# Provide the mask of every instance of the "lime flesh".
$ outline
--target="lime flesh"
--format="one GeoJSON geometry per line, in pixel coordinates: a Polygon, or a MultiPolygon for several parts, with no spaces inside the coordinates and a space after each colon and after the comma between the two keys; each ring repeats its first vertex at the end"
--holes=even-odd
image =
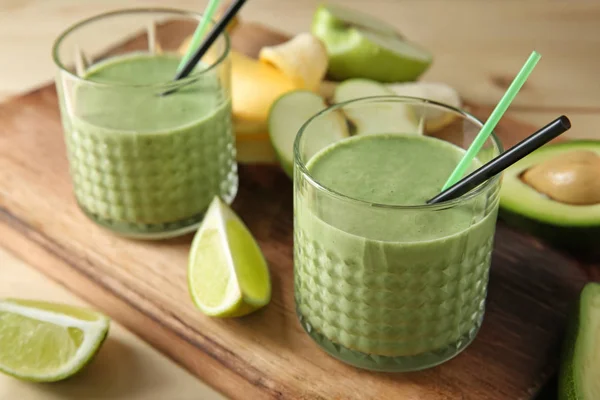
{"type": "Polygon", "coordinates": [[[8,299],[0,301],[0,371],[21,379],[33,381],[50,382],[65,379],[77,373],[90,361],[97,352],[107,335],[109,328],[109,319],[101,314],[84,309],[65,305],[37,301],[8,299]]]}
{"type": "Polygon", "coordinates": [[[215,198],[211,204],[204,220],[193,241],[188,265],[188,280],[191,297],[198,308],[207,315],[215,317],[232,317],[245,315],[267,305],[271,296],[271,284],[267,264],[258,245],[247,228],[235,213],[219,199],[215,198]]]}

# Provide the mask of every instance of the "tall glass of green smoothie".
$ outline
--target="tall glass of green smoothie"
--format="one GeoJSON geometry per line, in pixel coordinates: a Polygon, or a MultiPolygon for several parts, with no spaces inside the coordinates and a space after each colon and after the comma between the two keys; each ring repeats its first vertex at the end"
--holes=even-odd
{"type": "Polygon", "coordinates": [[[196,228],[215,195],[230,203],[237,193],[238,179],[231,119],[229,40],[225,33],[217,40],[203,60],[187,78],[173,82],[182,55],[180,47],[187,33],[191,35],[201,16],[179,10],[138,9],[113,12],[94,17],[72,26],[59,37],[54,45],[53,56],[58,68],[56,83],[71,175],[76,199],[82,211],[96,223],[122,235],[141,238],[163,238],[183,234],[196,228]]]}
{"type": "MultiPolygon", "coordinates": [[[[458,199],[435,205],[426,205],[426,201],[438,193],[482,125],[477,119],[463,111],[420,99],[396,97],[370,97],[336,105],[310,119],[301,129],[295,141],[294,212],[294,277],[297,314],[303,328],[326,352],[343,361],[361,368],[383,371],[413,371],[435,366],[455,356],[471,343],[482,324],[499,197],[500,179],[496,176],[458,199]],[[349,135],[323,135],[323,128],[343,118],[350,128],[349,135]],[[430,117],[444,122],[445,128],[427,132],[430,117]],[[335,141],[324,141],[323,137],[344,137],[335,141]]],[[[503,149],[494,135],[485,145],[471,169],[498,155],[503,149]]]]}

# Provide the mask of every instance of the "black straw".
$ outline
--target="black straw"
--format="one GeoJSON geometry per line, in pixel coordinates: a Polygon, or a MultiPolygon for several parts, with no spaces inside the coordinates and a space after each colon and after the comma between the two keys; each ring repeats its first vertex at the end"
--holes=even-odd
{"type": "MultiPolygon", "coordinates": [[[[189,59],[185,65],[178,71],[174,79],[176,81],[184,78],[191,73],[201,59],[224,30],[232,19],[244,4],[247,0],[237,0],[230,5],[219,22],[215,24],[202,43],[189,59]]],[[[177,89],[172,89],[162,94],[162,96],[167,95],[175,91],[177,89]]]]}
{"type": "Polygon", "coordinates": [[[548,124],[536,132],[497,157],[493,159],[455,184],[431,199],[427,201],[427,204],[434,204],[457,198],[468,192],[487,180],[501,172],[508,167],[545,144],[568,130],[571,126],[569,119],[563,115],[548,124]]]}

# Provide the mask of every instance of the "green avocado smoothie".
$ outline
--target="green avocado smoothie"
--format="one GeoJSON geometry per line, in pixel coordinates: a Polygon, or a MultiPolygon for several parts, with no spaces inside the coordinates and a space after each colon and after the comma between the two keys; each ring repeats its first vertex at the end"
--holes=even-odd
{"type": "Polygon", "coordinates": [[[231,108],[228,87],[223,87],[218,75],[218,69],[204,71],[172,94],[162,96],[165,85],[172,80],[180,59],[174,54],[153,55],[146,53],[135,53],[108,59],[89,68],[80,83],[75,83],[71,97],[61,95],[65,135],[71,172],[77,201],[86,214],[99,223],[127,235],[142,236],[154,232],[161,233],[191,226],[199,221],[215,194],[227,202],[232,201],[237,189],[237,176],[234,141],[231,124],[231,108]]]}
{"type": "Polygon", "coordinates": [[[354,365],[375,370],[410,370],[435,365],[453,356],[469,344],[476,334],[482,321],[498,203],[497,188],[446,206],[425,206],[426,200],[437,194],[465,151],[450,143],[426,136],[382,134],[350,137],[324,148],[307,162],[306,167],[312,179],[328,192],[321,196],[300,184],[295,199],[295,294],[298,314],[305,330],[331,354],[354,365]]]}

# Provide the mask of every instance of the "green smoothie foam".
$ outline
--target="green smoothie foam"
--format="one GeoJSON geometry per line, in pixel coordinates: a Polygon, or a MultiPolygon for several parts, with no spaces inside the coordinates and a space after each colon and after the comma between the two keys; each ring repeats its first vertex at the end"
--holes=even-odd
{"type": "MultiPolygon", "coordinates": [[[[373,207],[338,197],[297,194],[295,206],[295,283],[297,308],[304,328],[331,353],[356,365],[378,370],[382,363],[402,363],[402,358],[421,357],[432,366],[455,354],[473,339],[482,320],[497,208],[497,194],[478,196],[447,209],[426,208],[396,209],[379,206],[373,207]]],[[[368,135],[346,139],[320,151],[306,164],[311,176],[323,186],[344,196],[380,205],[399,206],[421,206],[438,192],[465,151],[449,143],[429,137],[396,135],[368,135]]]]}
{"type": "Polygon", "coordinates": [[[86,81],[75,88],[71,104],[63,104],[65,133],[76,197],[84,211],[99,222],[126,233],[160,231],[197,222],[216,194],[228,202],[233,199],[237,186],[234,140],[231,125],[231,104],[214,71],[205,72],[194,82],[167,96],[160,96],[165,83],[171,81],[179,62],[179,57],[172,55],[153,55],[140,53],[112,58],[90,68],[85,77],[86,81]]]}

